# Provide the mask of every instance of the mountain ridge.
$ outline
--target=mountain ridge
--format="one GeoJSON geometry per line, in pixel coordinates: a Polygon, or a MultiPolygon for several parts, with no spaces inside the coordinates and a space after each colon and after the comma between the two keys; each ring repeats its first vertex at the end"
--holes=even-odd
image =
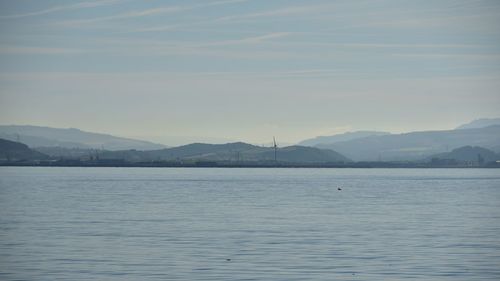
{"type": "Polygon", "coordinates": [[[481,162],[491,162],[495,161],[500,160],[500,154],[496,153],[493,151],[482,147],[476,146],[464,146],[454,149],[449,152],[437,154],[430,156],[429,159],[453,160],[461,162],[476,162],[476,164],[483,164],[481,162]]]}
{"type": "MultiPolygon", "coordinates": [[[[255,162],[262,161],[274,161],[274,148],[257,146],[241,142],[221,144],[214,144],[194,143],[172,148],[168,148],[159,150],[143,151],[132,150],[122,151],[106,151],[99,156],[104,159],[123,159],[136,162],[141,161],[171,161],[186,160],[209,161],[251,161],[255,162]]],[[[340,153],[330,150],[311,147],[299,146],[289,146],[277,149],[277,161],[284,162],[303,162],[307,163],[316,162],[348,162],[352,161],[340,153]]]]}
{"type": "Polygon", "coordinates": [[[495,150],[499,149],[500,139],[500,125],[488,126],[490,127],[469,129],[413,132],[380,136],[375,136],[330,144],[319,145],[316,147],[331,149],[336,151],[355,161],[410,161],[422,159],[434,154],[445,152],[465,145],[479,146],[495,150]]]}
{"type": "Polygon", "coordinates": [[[11,140],[0,139],[0,161],[14,161],[37,160],[41,160],[48,159],[49,156],[34,150],[30,149],[27,145],[17,142],[9,141],[11,140]]]}
{"type": "Polygon", "coordinates": [[[362,131],[344,132],[346,133],[337,134],[329,136],[319,136],[312,138],[304,140],[298,143],[298,145],[310,146],[314,146],[322,144],[328,144],[362,138],[372,136],[388,135],[392,133],[379,131],[361,130],[362,131]]]}
{"type": "Polygon", "coordinates": [[[465,124],[463,124],[457,127],[456,130],[464,129],[481,128],[487,127],[495,125],[500,125],[500,118],[479,118],[481,119],[477,119],[465,124]]]}
{"type": "Polygon", "coordinates": [[[0,137],[12,141],[19,141],[27,145],[32,148],[39,147],[50,147],[79,148],[90,148],[99,149],[103,148],[111,150],[134,149],[156,149],[165,148],[165,145],[153,143],[148,141],[119,137],[108,134],[89,132],[74,128],[55,128],[43,126],[23,125],[0,125],[0,137]]]}

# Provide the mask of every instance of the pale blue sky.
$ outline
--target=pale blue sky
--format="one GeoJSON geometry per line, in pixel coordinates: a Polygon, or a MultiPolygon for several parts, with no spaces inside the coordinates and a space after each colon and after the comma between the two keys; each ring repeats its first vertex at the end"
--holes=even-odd
{"type": "Polygon", "coordinates": [[[194,141],[240,140],[255,143],[269,142],[275,134],[280,141],[290,143],[314,136],[364,129],[398,132],[432,129],[448,129],[479,117],[498,117],[500,110],[500,1],[399,1],[249,0],[155,1],[111,0],[95,1],[57,1],[22,0],[18,1],[0,1],[0,124],[26,124],[77,128],[151,140],[173,145],[194,141]]]}

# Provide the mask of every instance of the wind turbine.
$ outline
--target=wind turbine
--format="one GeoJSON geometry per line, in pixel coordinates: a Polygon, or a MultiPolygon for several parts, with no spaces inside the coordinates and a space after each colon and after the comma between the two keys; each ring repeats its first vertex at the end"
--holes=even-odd
{"type": "Polygon", "coordinates": [[[274,156],[274,161],[277,162],[277,147],[278,149],[276,141],[274,136],[273,135],[273,140],[274,156]]]}

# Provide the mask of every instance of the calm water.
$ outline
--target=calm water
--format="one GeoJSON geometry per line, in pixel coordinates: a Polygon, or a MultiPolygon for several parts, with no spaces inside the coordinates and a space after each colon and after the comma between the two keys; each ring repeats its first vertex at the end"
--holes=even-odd
{"type": "Polygon", "coordinates": [[[2,168],[0,172],[0,280],[362,280],[500,280],[500,170],[472,169],[203,169],[101,168],[2,168]]]}

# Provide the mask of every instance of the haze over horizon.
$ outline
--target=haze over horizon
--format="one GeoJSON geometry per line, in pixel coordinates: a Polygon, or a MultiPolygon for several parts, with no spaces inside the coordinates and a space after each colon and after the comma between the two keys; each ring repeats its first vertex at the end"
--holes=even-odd
{"type": "Polygon", "coordinates": [[[268,143],[274,134],[282,143],[294,143],[311,137],[360,130],[398,132],[450,129],[479,118],[497,118],[500,106],[500,1],[278,1],[224,0],[202,1],[31,1],[0,1],[0,123],[70,128],[136,138],[174,145],[197,141],[243,141],[251,143],[268,143]]]}

